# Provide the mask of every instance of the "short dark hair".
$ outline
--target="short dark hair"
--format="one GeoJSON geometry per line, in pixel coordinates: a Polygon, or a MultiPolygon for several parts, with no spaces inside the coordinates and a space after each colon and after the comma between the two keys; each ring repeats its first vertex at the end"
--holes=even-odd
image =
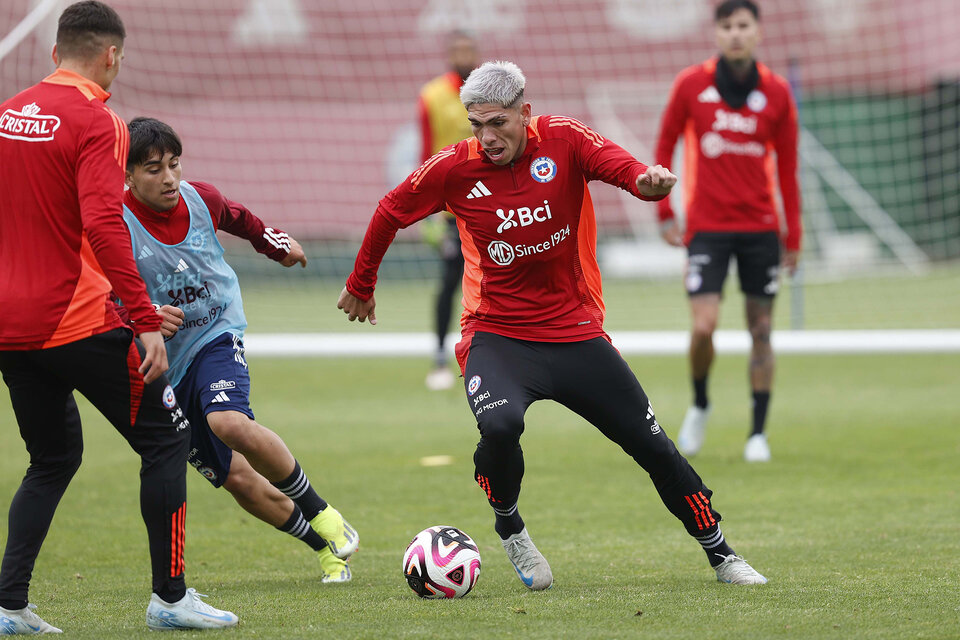
{"type": "Polygon", "coordinates": [[[728,18],[736,11],[742,9],[747,9],[758,21],[760,17],[760,13],[758,5],[752,0],[725,0],[716,7],[715,14],[715,22],[719,22],[722,19],[728,18]]]}
{"type": "Polygon", "coordinates": [[[476,45],[476,37],[471,32],[464,29],[455,29],[447,33],[446,40],[448,47],[454,43],[462,39],[469,40],[476,45]]]}
{"type": "Polygon", "coordinates": [[[130,146],[126,169],[132,173],[136,167],[145,163],[155,154],[163,156],[168,152],[175,156],[182,156],[182,144],[179,137],[170,125],[153,118],[139,117],[130,121],[128,128],[130,135],[130,146]]]}
{"type": "Polygon", "coordinates": [[[94,0],[83,0],[68,7],[59,18],[56,40],[57,50],[59,58],[90,59],[99,54],[107,44],[113,44],[122,47],[126,32],[122,21],[116,11],[104,3],[94,0]]]}

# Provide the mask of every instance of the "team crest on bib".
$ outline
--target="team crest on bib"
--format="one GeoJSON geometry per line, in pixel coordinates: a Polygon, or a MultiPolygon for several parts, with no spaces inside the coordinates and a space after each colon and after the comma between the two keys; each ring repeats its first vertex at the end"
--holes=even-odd
{"type": "Polygon", "coordinates": [[[749,109],[754,112],[761,112],[767,104],[767,99],[764,93],[755,89],[748,94],[746,103],[749,109]]]}
{"type": "Polygon", "coordinates": [[[168,384],[165,388],[162,395],[162,401],[164,406],[169,409],[173,409],[176,405],[176,400],[174,392],[171,386],[168,384]]]}
{"type": "Polygon", "coordinates": [[[547,183],[554,179],[557,173],[557,165],[550,157],[542,156],[533,160],[530,166],[531,176],[537,181],[541,183],[547,183]]]}
{"type": "Polygon", "coordinates": [[[474,375],[469,381],[467,391],[469,396],[473,396],[479,388],[482,382],[480,375],[474,375]]]}

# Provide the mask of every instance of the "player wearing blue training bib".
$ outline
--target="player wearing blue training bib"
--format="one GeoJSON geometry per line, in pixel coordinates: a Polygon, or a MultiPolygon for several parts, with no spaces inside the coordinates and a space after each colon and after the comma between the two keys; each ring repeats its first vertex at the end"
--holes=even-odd
{"type": "Polygon", "coordinates": [[[137,118],[130,122],[130,152],[126,170],[127,193],[124,198],[124,214],[138,268],[149,295],[162,318],[170,367],[169,376],[177,397],[193,428],[188,462],[216,487],[224,486],[247,512],[302,540],[319,553],[323,582],[347,582],[352,576],[346,561],[359,543],[356,531],[314,491],[300,465],[277,434],[257,422],[249,404],[250,382],[242,338],[246,324],[238,281],[215,234],[219,229],[249,240],[258,251],[287,267],[308,262],[298,242],[279,229],[267,227],[246,208],[225,198],[211,185],[181,181],[181,142],[171,127],[155,119],[137,118]]]}

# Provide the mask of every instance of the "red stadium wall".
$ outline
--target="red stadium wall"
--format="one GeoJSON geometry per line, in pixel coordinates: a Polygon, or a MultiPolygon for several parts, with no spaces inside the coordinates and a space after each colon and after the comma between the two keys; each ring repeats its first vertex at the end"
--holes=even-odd
{"type": "MultiPolygon", "coordinates": [[[[571,2],[486,0],[483,5],[455,0],[170,0],[160,4],[115,0],[130,34],[123,68],[110,103],[124,119],[146,114],[169,121],[185,139],[185,177],[209,181],[274,223],[304,237],[359,237],[377,202],[417,154],[409,137],[418,86],[444,69],[443,35],[450,27],[465,27],[478,35],[484,57],[516,60],[527,74],[534,111],[560,113],[581,118],[646,160],[669,82],[680,69],[713,54],[712,3],[701,0],[595,0],[571,2]]],[[[768,0],[762,3],[765,38],[759,57],[782,74],[795,59],[804,92],[892,93],[920,90],[940,77],[960,75],[960,16],[954,0],[806,0],[768,0]]],[[[48,73],[54,20],[48,20],[0,63],[0,90],[8,96],[48,73]]],[[[621,198],[612,188],[595,188],[599,218],[607,230],[628,227],[628,209],[653,218],[652,208],[621,198]]],[[[6,34],[31,8],[29,0],[5,0],[0,11],[0,33],[6,34]]]]}

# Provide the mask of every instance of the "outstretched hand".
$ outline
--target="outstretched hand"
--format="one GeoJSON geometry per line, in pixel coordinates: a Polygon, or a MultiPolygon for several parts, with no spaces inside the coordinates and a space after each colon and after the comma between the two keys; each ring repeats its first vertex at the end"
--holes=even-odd
{"type": "Polygon", "coordinates": [[[795,275],[799,259],[799,250],[787,250],[783,252],[782,266],[787,272],[791,276],[795,275]]]}
{"type": "Polygon", "coordinates": [[[145,352],[142,362],[138,370],[143,376],[144,384],[150,384],[167,371],[168,365],[167,355],[161,331],[143,332],[138,336],[144,346],[145,352]]]}
{"type": "Polygon", "coordinates": [[[280,261],[281,265],[288,268],[298,263],[300,263],[303,268],[305,268],[307,264],[307,259],[301,245],[293,238],[289,236],[290,245],[290,249],[287,256],[280,261]]]}
{"type": "Polygon", "coordinates": [[[338,309],[342,309],[350,321],[358,320],[362,322],[369,318],[371,326],[377,324],[376,316],[374,312],[376,304],[374,296],[371,296],[369,300],[364,301],[351,294],[345,286],[339,297],[337,305],[338,309]]]}
{"type": "Polygon", "coordinates": [[[649,197],[668,195],[677,181],[677,176],[672,173],[667,169],[660,165],[648,166],[646,172],[637,178],[636,185],[638,191],[641,195],[649,197]]]}
{"type": "Polygon", "coordinates": [[[684,247],[683,236],[684,236],[683,232],[680,228],[675,219],[670,219],[662,224],[660,231],[661,236],[669,245],[677,247],[684,247]]]}

